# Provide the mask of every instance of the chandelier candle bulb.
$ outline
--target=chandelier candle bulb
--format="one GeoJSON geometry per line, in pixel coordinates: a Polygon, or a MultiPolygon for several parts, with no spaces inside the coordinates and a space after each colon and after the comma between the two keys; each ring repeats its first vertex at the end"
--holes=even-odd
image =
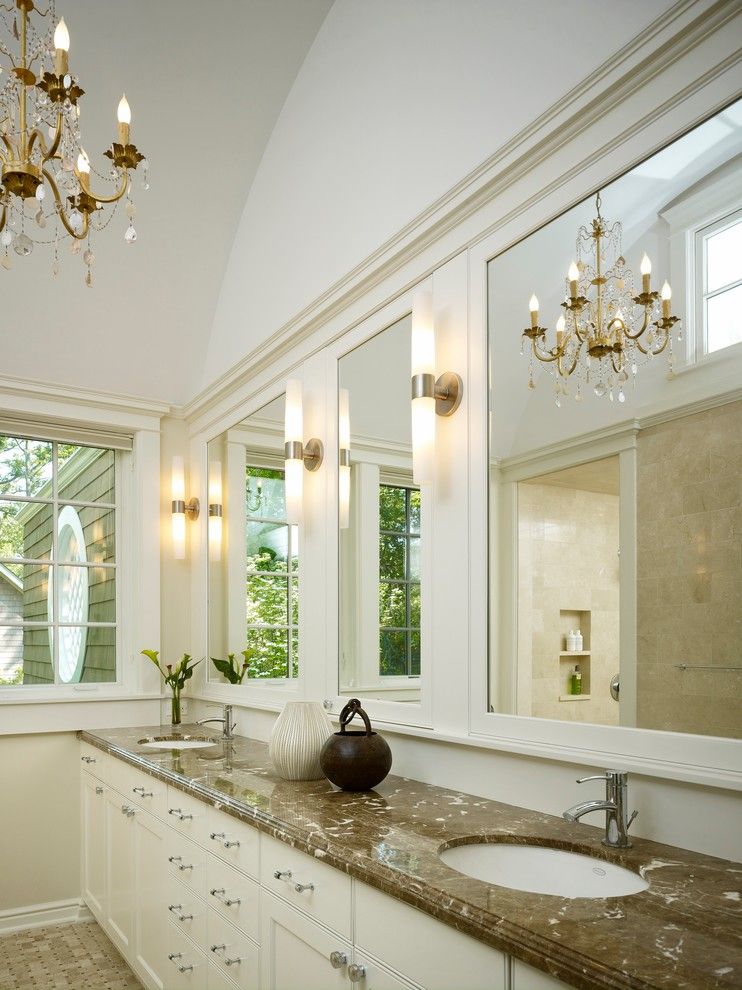
{"type": "Polygon", "coordinates": [[[556,325],[556,332],[557,348],[561,349],[563,345],[565,330],[565,319],[563,315],[558,318],[556,325]]]}
{"type": "Polygon", "coordinates": [[[570,265],[568,272],[568,276],[570,291],[570,295],[573,300],[577,298],[578,290],[579,271],[574,261],[570,265]]]}
{"type": "Polygon", "coordinates": [[[532,328],[536,328],[538,324],[539,302],[535,294],[532,295],[529,301],[529,308],[532,328]]]}
{"type": "Polygon", "coordinates": [[[62,18],[57,26],[54,35],[55,57],[55,71],[58,76],[64,76],[68,71],[68,56],[70,44],[70,36],[67,27],[63,18],[62,18]]]}
{"type": "Polygon", "coordinates": [[[670,311],[672,291],[669,283],[665,281],[661,290],[662,308],[662,312],[663,318],[668,319],[671,315],[671,309],[670,311]]]}
{"type": "Polygon", "coordinates": [[[645,252],[640,265],[640,272],[642,276],[642,289],[643,293],[647,293],[650,291],[651,261],[645,252]]]}
{"type": "Polygon", "coordinates": [[[90,172],[90,162],[84,150],[78,155],[77,164],[77,171],[88,176],[90,172]]]}
{"type": "Polygon", "coordinates": [[[411,370],[412,380],[411,415],[413,458],[413,478],[416,484],[431,483],[434,476],[434,461],[436,430],[435,385],[435,343],[432,293],[428,291],[418,291],[413,298],[411,338],[411,370]]]}
{"type": "Polygon", "coordinates": [[[130,106],[124,93],[118,105],[117,115],[118,123],[119,140],[122,145],[128,145],[130,137],[131,111],[130,106]]]}

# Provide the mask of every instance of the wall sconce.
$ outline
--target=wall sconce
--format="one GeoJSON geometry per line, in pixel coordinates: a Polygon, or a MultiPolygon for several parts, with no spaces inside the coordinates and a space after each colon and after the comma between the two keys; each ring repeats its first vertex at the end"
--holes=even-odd
{"type": "Polygon", "coordinates": [[[323,445],[319,439],[312,438],[304,445],[303,438],[303,418],[302,385],[299,380],[292,379],[287,382],[285,400],[285,494],[287,521],[292,524],[297,524],[301,521],[303,505],[303,470],[316,471],[321,465],[323,458],[323,445]]]}
{"type": "Polygon", "coordinates": [[[339,527],[346,530],[349,526],[351,474],[350,456],[351,452],[349,394],[348,389],[339,389],[339,396],[338,436],[339,456],[339,477],[338,482],[339,504],[339,527]]]}
{"type": "Polygon", "coordinates": [[[433,299],[431,291],[420,291],[413,297],[411,347],[411,390],[413,465],[413,479],[417,485],[433,482],[436,426],[436,415],[451,416],[459,406],[463,395],[463,381],[457,373],[446,372],[436,379],[435,339],[433,313],[433,299]]]}
{"type": "Polygon", "coordinates": [[[186,502],[185,497],[185,480],[184,461],[183,457],[175,456],[172,461],[171,488],[172,504],[171,508],[172,516],[172,538],[174,559],[181,560],[185,558],[186,536],[186,515],[193,520],[199,517],[200,504],[198,498],[192,498],[186,502]]]}
{"type": "Polygon", "coordinates": [[[222,466],[220,461],[210,461],[209,466],[208,495],[208,534],[209,556],[211,561],[217,562],[221,560],[223,529],[223,521],[222,466]]]}

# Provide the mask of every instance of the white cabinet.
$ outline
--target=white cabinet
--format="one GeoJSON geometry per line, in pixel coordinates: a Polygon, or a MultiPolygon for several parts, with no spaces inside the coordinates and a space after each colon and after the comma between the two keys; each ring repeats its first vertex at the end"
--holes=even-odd
{"type": "Polygon", "coordinates": [[[168,786],[109,755],[83,743],[81,783],[83,898],[148,990],[350,990],[564,990],[566,985],[343,873],[332,866],[274,838],[172,786],[168,786]]]}
{"type": "Polygon", "coordinates": [[[261,910],[261,990],[349,990],[348,966],[352,958],[351,945],[272,895],[263,890],[261,910]]]}
{"type": "Polygon", "coordinates": [[[167,917],[163,907],[163,901],[166,873],[163,851],[166,828],[161,822],[145,811],[137,810],[132,820],[133,836],[135,938],[134,943],[134,957],[137,971],[147,980],[148,986],[161,990],[165,987],[166,957],[164,946],[167,917]]]}
{"type": "Polygon", "coordinates": [[[511,964],[511,990],[569,990],[568,985],[557,979],[513,958],[511,964]]]}
{"type": "Polygon", "coordinates": [[[106,852],[106,898],[105,927],[119,949],[127,959],[131,959],[133,947],[134,923],[134,886],[133,823],[134,811],[119,793],[107,787],[104,793],[106,852]]]}
{"type": "Polygon", "coordinates": [[[105,917],[106,867],[105,808],[104,792],[106,786],[98,779],[83,772],[81,780],[81,811],[83,846],[82,851],[82,890],[83,898],[98,921],[103,922],[105,917]]]}

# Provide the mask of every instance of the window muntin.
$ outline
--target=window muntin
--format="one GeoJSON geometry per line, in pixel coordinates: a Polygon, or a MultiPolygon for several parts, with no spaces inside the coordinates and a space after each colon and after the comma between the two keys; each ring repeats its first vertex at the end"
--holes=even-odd
{"type": "Polygon", "coordinates": [[[698,288],[699,326],[702,331],[701,347],[703,354],[712,354],[742,341],[742,209],[709,225],[698,231],[696,238],[697,263],[700,267],[700,276],[698,288]]]}
{"type": "Polygon", "coordinates": [[[0,684],[46,685],[117,681],[116,453],[111,449],[30,439],[2,434],[0,438],[0,684]]]}
{"type": "Polygon", "coordinates": [[[284,474],[282,470],[248,465],[246,471],[246,557],[247,646],[257,651],[250,662],[248,677],[257,679],[296,678],[299,674],[298,649],[298,623],[299,569],[298,528],[286,522],[284,474]]]}
{"type": "Polygon", "coordinates": [[[381,677],[420,676],[420,491],[407,486],[380,484],[379,489],[379,673],[381,677]]]}

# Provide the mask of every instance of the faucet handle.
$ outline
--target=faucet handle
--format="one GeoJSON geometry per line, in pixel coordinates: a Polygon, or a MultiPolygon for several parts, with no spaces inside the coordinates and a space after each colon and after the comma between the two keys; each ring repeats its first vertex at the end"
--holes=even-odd
{"type": "Polygon", "coordinates": [[[594,775],[590,775],[582,778],[579,778],[575,781],[579,784],[594,780],[604,780],[610,779],[610,774],[606,772],[594,775]]]}
{"type": "Polygon", "coordinates": [[[628,819],[626,826],[626,831],[628,831],[630,827],[633,822],[637,817],[639,813],[638,810],[634,810],[628,819]]]}

